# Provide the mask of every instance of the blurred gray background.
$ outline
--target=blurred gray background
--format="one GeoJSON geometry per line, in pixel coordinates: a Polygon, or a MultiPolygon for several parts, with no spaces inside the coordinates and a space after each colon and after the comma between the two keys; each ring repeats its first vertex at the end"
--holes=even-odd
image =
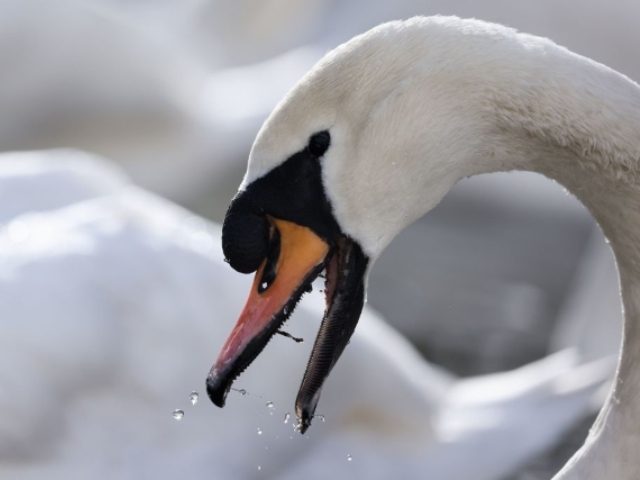
{"type": "MultiPolygon", "coordinates": [[[[150,1],[98,0],[72,1],[0,0],[0,150],[5,151],[72,147],[100,154],[119,164],[136,183],[218,223],[240,180],[254,135],[276,102],[321,55],[354,35],[384,21],[416,15],[450,14],[499,22],[550,39],[639,80],[640,5],[637,1],[559,0],[530,1],[494,0],[403,0],[391,2],[380,0],[218,0],[150,1]]],[[[368,302],[417,346],[425,358],[463,377],[513,368],[569,346],[577,346],[584,358],[595,358],[617,349],[620,329],[620,308],[614,262],[603,237],[585,208],[557,184],[531,173],[485,175],[460,182],[436,209],[400,235],[377,262],[371,275],[368,302]]],[[[578,445],[589,422],[575,433],[578,445]]],[[[559,454],[552,469],[571,451],[559,454]]]]}

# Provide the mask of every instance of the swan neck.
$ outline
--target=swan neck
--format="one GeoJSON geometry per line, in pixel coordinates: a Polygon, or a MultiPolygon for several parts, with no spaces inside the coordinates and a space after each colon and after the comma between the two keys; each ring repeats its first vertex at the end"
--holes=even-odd
{"type": "Polygon", "coordinates": [[[624,315],[624,327],[622,347],[617,372],[607,400],[590,432],[586,442],[554,480],[592,480],[606,478],[629,480],[637,478],[638,454],[637,450],[640,440],[640,401],[640,303],[640,193],[637,187],[622,184],[605,192],[591,191],[587,189],[577,192],[580,199],[591,211],[601,227],[613,250],[619,272],[624,315]]]}
{"type": "Polygon", "coordinates": [[[511,137],[521,139],[519,162],[513,168],[532,170],[558,181],[577,197],[590,211],[602,229],[614,253],[619,273],[624,313],[623,343],[617,372],[609,397],[584,446],[554,480],[610,478],[636,478],[629,469],[638,465],[637,446],[640,441],[640,344],[640,87],[616,72],[590,72],[591,77],[600,75],[599,89],[594,85],[563,101],[548,99],[543,96],[528,111],[531,116],[525,122],[512,118],[511,137]],[[555,123],[551,131],[548,122],[555,123]],[[617,89],[620,95],[612,94],[617,89]]]}

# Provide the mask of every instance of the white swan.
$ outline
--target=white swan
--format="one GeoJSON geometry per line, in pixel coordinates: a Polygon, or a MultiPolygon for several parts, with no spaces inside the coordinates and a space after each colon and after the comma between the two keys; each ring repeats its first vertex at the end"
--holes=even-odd
{"type": "MultiPolygon", "coordinates": [[[[507,373],[459,381],[424,362],[408,343],[365,308],[362,325],[332,379],[332,387],[350,394],[324,398],[321,411],[328,420],[316,426],[307,440],[293,435],[292,422],[282,423],[308,348],[279,338],[262,363],[248,371],[241,384],[251,393],[244,397],[236,392],[231,410],[220,412],[201,403],[191,408],[187,394],[201,385],[201,375],[214,343],[222,340],[248,286],[247,279],[234,274],[221,259],[218,228],[128,183],[119,171],[89,155],[68,151],[9,153],[0,156],[0,326],[0,472],[0,478],[30,479],[175,477],[236,479],[251,478],[324,478],[329,471],[334,478],[389,478],[392,472],[405,478],[465,478],[472,472],[477,479],[492,480],[511,473],[530,458],[554,444],[558,436],[591,409],[595,395],[612,370],[610,359],[579,366],[576,357],[566,352],[507,373]],[[183,422],[174,422],[170,412],[178,406],[186,410],[183,422]],[[270,416],[266,401],[275,401],[275,414],[270,416]]],[[[291,333],[310,339],[315,331],[321,298],[311,296],[292,318],[291,333]]]]}
{"type": "Polygon", "coordinates": [[[640,355],[640,87],[625,76],[544,39],[480,21],[435,16],[385,24],[347,42],[322,59],[281,102],[259,131],[239,193],[230,206],[223,230],[223,247],[231,266],[242,272],[258,271],[247,304],[208,377],[208,395],[221,406],[233,380],[252,361],[289,311],[312,277],[326,267],[328,280],[327,310],[298,395],[297,410],[305,429],[310,424],[323,382],[343,350],[358,319],[368,267],[400,230],[433,208],[457,180],[474,174],[515,169],[537,171],[563,184],[589,208],[610,241],[618,263],[626,316],[623,348],[614,388],[584,446],[558,475],[557,479],[637,478],[640,466],[636,451],[640,435],[640,368],[640,355]]]}

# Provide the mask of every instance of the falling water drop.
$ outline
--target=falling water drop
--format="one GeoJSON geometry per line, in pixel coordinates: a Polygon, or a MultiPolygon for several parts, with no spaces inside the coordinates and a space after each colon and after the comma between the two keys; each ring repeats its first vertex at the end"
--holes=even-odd
{"type": "Polygon", "coordinates": [[[189,396],[190,401],[193,406],[194,406],[198,403],[199,397],[199,395],[197,391],[192,391],[189,396]]]}
{"type": "Polygon", "coordinates": [[[262,468],[261,465],[258,465],[257,468],[258,471],[261,471],[262,468]]]}
{"type": "Polygon", "coordinates": [[[346,458],[347,458],[347,461],[351,462],[352,460],[353,459],[351,454],[348,454],[346,458]]]}
{"type": "Polygon", "coordinates": [[[247,395],[247,391],[245,389],[241,389],[231,388],[231,390],[233,390],[237,392],[241,395],[243,396],[247,395]]]}
{"type": "Polygon", "coordinates": [[[288,423],[291,416],[289,412],[286,412],[284,416],[283,423],[286,424],[288,423]]]}
{"type": "Polygon", "coordinates": [[[262,435],[263,433],[262,429],[259,426],[257,429],[257,433],[258,435],[262,435]]]}
{"type": "Polygon", "coordinates": [[[183,419],[184,415],[184,411],[181,409],[175,409],[172,413],[173,420],[180,421],[183,419]]]}
{"type": "Polygon", "coordinates": [[[266,407],[268,408],[270,416],[271,415],[275,414],[274,413],[275,406],[273,402],[272,401],[268,401],[267,403],[266,401],[266,407]]]}

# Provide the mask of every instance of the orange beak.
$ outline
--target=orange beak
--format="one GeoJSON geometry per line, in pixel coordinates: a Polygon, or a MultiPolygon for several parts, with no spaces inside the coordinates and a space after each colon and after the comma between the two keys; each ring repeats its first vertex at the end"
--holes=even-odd
{"type": "Polygon", "coordinates": [[[234,328],[221,350],[216,361],[207,378],[207,391],[212,401],[221,408],[224,404],[227,394],[233,381],[260,353],[270,338],[286,320],[301,296],[322,269],[330,252],[330,246],[309,228],[279,219],[270,218],[272,228],[270,253],[257,271],[246,303],[234,328]]]}

